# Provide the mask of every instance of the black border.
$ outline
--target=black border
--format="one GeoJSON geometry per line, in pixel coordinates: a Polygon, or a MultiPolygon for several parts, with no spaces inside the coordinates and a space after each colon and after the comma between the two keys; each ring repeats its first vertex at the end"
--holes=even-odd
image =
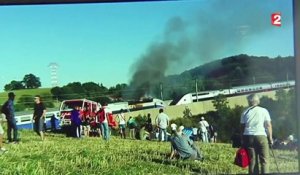
{"type": "MultiPolygon", "coordinates": [[[[104,3],[125,2],[144,2],[141,0],[0,0],[0,5],[35,5],[52,4],[68,4],[85,3],[104,3]]],[[[177,1],[175,0],[145,0],[148,1],[177,1]]]]}
{"type": "MultiPolygon", "coordinates": [[[[295,67],[296,65],[296,96],[297,120],[298,136],[297,138],[299,142],[300,140],[300,0],[292,0],[293,2],[293,6],[294,28],[294,53],[296,62],[295,67]]],[[[0,6],[3,5],[33,5],[54,4],[66,4],[87,3],[99,3],[130,2],[144,2],[141,0],[0,0],[0,6]]],[[[300,145],[298,142],[298,172],[300,172],[300,145]]],[[[149,1],[178,1],[176,0],[146,0],[149,1]]]]}
{"type": "Polygon", "coordinates": [[[293,0],[293,4],[294,22],[294,53],[296,61],[296,104],[297,114],[297,118],[298,138],[297,136],[298,142],[298,172],[300,172],[300,147],[299,143],[300,139],[300,1],[298,0],[293,0]]]}

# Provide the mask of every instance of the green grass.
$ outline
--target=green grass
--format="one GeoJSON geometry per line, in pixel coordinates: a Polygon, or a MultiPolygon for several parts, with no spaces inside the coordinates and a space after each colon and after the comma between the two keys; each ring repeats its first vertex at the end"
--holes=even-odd
{"type": "MultiPolygon", "coordinates": [[[[57,134],[48,134],[46,141],[41,142],[38,136],[30,131],[21,131],[22,143],[16,145],[14,144],[5,145],[9,151],[5,154],[0,155],[0,174],[28,174],[32,175],[37,174],[39,175],[44,174],[104,174],[198,174],[236,174],[247,173],[247,170],[240,168],[233,164],[236,149],[231,148],[230,144],[207,144],[197,143],[205,157],[204,162],[196,162],[189,160],[182,161],[172,160],[168,160],[166,157],[170,150],[170,143],[163,143],[154,141],[126,140],[119,139],[119,137],[112,137],[110,141],[106,142],[99,138],[87,138],[79,139],[67,138],[63,135],[57,134]]],[[[274,150],[281,172],[298,172],[298,160],[297,152],[291,151],[282,151],[274,150]]],[[[272,157],[270,168],[272,172],[277,172],[273,157],[272,157]]]]}
{"type": "MultiPolygon", "coordinates": [[[[50,89],[52,88],[40,88],[38,89],[32,89],[16,90],[11,92],[14,92],[16,94],[15,101],[17,102],[22,95],[28,95],[33,96],[38,95],[47,94],[51,95],[50,89]]],[[[0,104],[2,104],[6,101],[8,97],[7,96],[8,92],[1,92],[0,95],[0,104]]]]}

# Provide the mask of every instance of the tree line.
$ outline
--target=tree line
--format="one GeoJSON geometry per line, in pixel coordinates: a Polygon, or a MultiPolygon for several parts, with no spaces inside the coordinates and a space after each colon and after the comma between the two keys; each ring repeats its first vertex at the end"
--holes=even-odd
{"type": "Polygon", "coordinates": [[[19,81],[15,80],[13,80],[9,83],[4,86],[4,90],[7,91],[17,90],[24,89],[35,89],[41,87],[41,82],[39,77],[35,76],[36,75],[29,73],[31,74],[26,74],[23,79],[19,81]]]}
{"type": "MultiPolygon", "coordinates": [[[[294,57],[281,57],[279,56],[275,58],[250,56],[242,54],[210,62],[186,71],[178,75],[174,75],[166,76],[161,80],[159,84],[154,84],[149,90],[148,94],[152,97],[166,99],[176,99],[181,98],[184,94],[197,91],[195,90],[201,91],[221,89],[226,89],[235,86],[272,82],[276,81],[295,80],[295,61],[294,57]]],[[[107,103],[116,101],[129,100],[125,98],[131,94],[137,93],[138,89],[133,89],[127,84],[118,84],[108,88],[102,84],[91,82],[82,83],[80,82],[70,82],[70,83],[61,87],[55,87],[50,90],[54,100],[60,101],[68,99],[81,98],[86,98],[103,103],[107,103]]],[[[16,81],[14,80],[4,86],[6,91],[22,89],[30,89],[42,87],[41,86],[40,78],[32,74],[28,74],[20,81],[16,81]]]]}
{"type": "MultiPolygon", "coordinates": [[[[236,132],[241,132],[240,122],[241,114],[247,108],[242,106],[237,105],[232,108],[229,107],[228,102],[226,97],[222,95],[219,95],[212,101],[216,111],[210,111],[205,114],[196,115],[191,117],[184,117],[173,120],[171,122],[175,123],[180,126],[180,125],[184,125],[186,127],[199,127],[199,122],[202,116],[211,124],[212,124],[217,131],[218,135],[218,139],[223,142],[230,142],[232,134],[236,132]]],[[[276,91],[275,99],[270,98],[266,96],[262,96],[260,100],[260,105],[268,110],[270,114],[272,122],[273,128],[273,137],[275,138],[284,139],[293,134],[297,137],[297,122],[295,89],[288,90],[280,90],[276,91]]]]}

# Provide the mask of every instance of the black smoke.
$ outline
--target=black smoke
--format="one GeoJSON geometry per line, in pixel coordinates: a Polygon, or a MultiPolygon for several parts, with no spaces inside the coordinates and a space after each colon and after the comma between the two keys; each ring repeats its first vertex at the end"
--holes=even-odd
{"type": "MultiPolygon", "coordinates": [[[[178,16],[171,18],[167,23],[160,41],[156,41],[151,44],[147,50],[132,67],[133,72],[129,87],[131,92],[130,98],[138,99],[145,95],[153,95],[153,89],[157,89],[164,80],[167,72],[179,73],[183,69],[192,68],[216,59],[220,59],[220,56],[231,56],[224,53],[232,53],[241,54],[245,45],[252,37],[256,37],[263,33],[273,29],[270,23],[270,16],[272,12],[285,9],[279,5],[271,5],[276,2],[267,0],[259,3],[255,3],[251,0],[217,0],[212,3],[210,7],[206,9],[199,9],[191,19],[184,19],[178,16]]],[[[290,23],[293,19],[286,19],[285,23],[290,23]]]]}

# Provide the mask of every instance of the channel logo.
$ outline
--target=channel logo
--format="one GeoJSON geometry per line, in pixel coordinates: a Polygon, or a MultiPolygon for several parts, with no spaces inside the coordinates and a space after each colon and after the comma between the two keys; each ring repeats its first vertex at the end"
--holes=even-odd
{"type": "Polygon", "coordinates": [[[275,13],[272,13],[271,16],[271,24],[275,26],[280,27],[281,25],[281,13],[279,12],[275,13]]]}

